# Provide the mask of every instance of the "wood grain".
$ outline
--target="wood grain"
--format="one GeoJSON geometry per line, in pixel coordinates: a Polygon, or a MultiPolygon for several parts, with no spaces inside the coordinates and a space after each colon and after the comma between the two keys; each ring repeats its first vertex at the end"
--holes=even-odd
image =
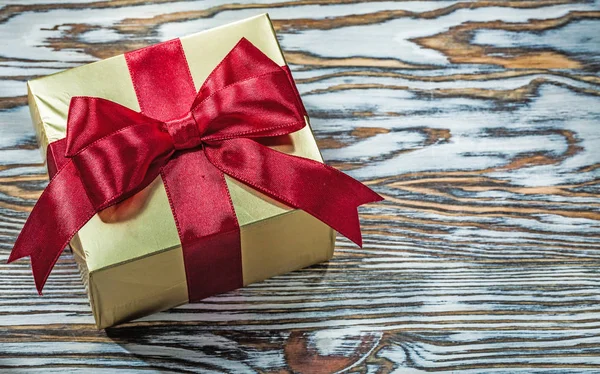
{"type": "Polygon", "coordinates": [[[95,331],[86,295],[71,255],[65,253],[50,278],[43,298],[36,295],[27,260],[0,267],[0,372],[131,372],[390,373],[453,372],[480,373],[561,373],[600,372],[600,7],[599,1],[383,1],[323,0],[199,2],[120,0],[116,1],[14,0],[0,6],[0,259],[4,263],[24,220],[47,180],[26,106],[26,80],[264,12],[270,13],[302,94],[326,161],[377,189],[387,200],[361,209],[366,244],[361,250],[339,236],[333,261],[104,331],[95,331]]]}

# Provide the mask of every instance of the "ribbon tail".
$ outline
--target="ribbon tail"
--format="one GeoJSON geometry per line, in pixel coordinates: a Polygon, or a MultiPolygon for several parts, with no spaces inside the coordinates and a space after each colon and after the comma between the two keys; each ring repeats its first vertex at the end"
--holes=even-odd
{"type": "Polygon", "coordinates": [[[7,262],[10,263],[26,256],[31,257],[32,270],[37,291],[41,295],[43,287],[51,271],[65,247],[82,226],[91,219],[96,212],[89,200],[73,163],[69,160],[54,176],[34,207],[18,238],[15,243],[7,262]]]}
{"type": "Polygon", "coordinates": [[[205,151],[210,162],[226,174],[262,192],[271,197],[292,207],[303,210],[322,221],[358,245],[362,247],[362,240],[357,207],[370,202],[382,201],[382,197],[361,183],[334,168],[313,160],[285,154],[266,147],[250,139],[237,138],[224,141],[213,147],[207,146],[205,151]]]}

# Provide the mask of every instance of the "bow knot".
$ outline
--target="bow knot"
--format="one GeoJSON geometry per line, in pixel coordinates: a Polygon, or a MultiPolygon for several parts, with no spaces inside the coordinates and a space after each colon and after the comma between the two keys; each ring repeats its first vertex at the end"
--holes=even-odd
{"type": "Polygon", "coordinates": [[[173,142],[173,145],[176,150],[181,150],[193,148],[200,146],[202,142],[200,127],[193,116],[192,112],[187,112],[186,114],[178,118],[165,122],[165,126],[173,142]]]}

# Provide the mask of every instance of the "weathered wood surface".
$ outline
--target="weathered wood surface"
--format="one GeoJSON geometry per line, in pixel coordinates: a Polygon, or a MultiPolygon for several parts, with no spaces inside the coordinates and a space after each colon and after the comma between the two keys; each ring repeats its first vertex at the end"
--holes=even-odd
{"type": "Polygon", "coordinates": [[[154,43],[269,11],[308,109],[325,158],[331,164],[368,183],[388,200],[362,208],[366,247],[359,249],[340,237],[333,261],[103,332],[94,329],[88,303],[71,255],[64,254],[47,284],[44,297],[36,296],[27,261],[0,266],[0,373],[127,371],[308,373],[521,372],[531,373],[600,372],[600,127],[600,3],[589,1],[373,1],[361,3],[349,0],[241,1],[229,5],[218,1],[190,2],[125,0],[64,2],[15,0],[0,7],[0,261],[5,261],[20,227],[47,180],[36,145],[26,105],[26,80],[154,43]]]}

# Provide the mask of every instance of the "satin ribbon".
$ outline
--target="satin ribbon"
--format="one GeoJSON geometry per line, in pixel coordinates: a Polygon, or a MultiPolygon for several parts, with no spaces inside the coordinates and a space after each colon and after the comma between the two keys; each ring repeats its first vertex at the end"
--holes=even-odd
{"type": "Polygon", "coordinates": [[[130,197],[145,187],[160,175],[165,186],[183,249],[190,302],[242,286],[241,249],[238,224],[225,180],[225,174],[291,207],[304,210],[361,246],[362,242],[357,211],[358,205],[383,199],[364,185],[339,171],[319,162],[278,152],[259,143],[253,139],[280,136],[297,131],[305,126],[305,112],[287,66],[280,67],[248,41],[243,38],[211,73],[197,93],[180,43],[178,39],[125,54],[141,111],[136,112],[112,101],[91,97],[73,97],[70,104],[66,139],[50,144],[49,154],[56,164],[48,167],[54,176],[34,207],[14,246],[8,263],[30,255],[36,287],[40,294],[50,272],[64,248],[81,227],[95,214],[130,197]]]}

